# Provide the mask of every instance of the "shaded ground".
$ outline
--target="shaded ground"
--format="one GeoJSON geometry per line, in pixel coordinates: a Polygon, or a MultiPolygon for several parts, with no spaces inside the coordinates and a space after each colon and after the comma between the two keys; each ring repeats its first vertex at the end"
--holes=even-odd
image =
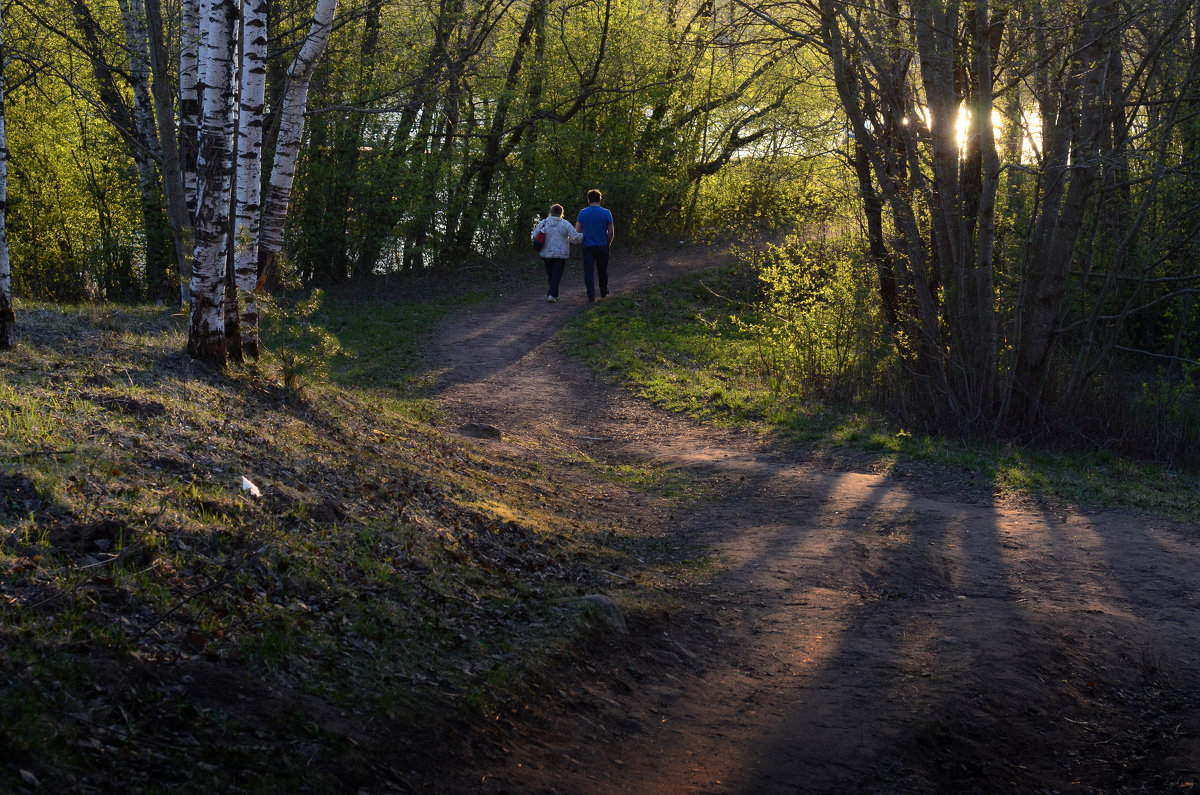
{"type": "MultiPolygon", "coordinates": [[[[503,439],[480,441],[555,467],[586,509],[625,529],[661,538],[666,549],[702,545],[723,564],[696,584],[663,581],[687,607],[632,626],[630,635],[592,653],[505,718],[462,778],[446,777],[435,788],[487,792],[632,793],[1189,792],[1200,783],[1200,675],[1200,549],[1195,528],[1116,512],[1092,512],[997,497],[989,484],[965,479],[902,479],[873,471],[869,459],[847,468],[770,447],[749,435],[707,428],[655,409],[605,383],[564,356],[555,335],[573,313],[588,310],[574,262],[559,304],[549,306],[537,286],[501,297],[449,325],[437,348],[444,368],[448,428],[476,421],[501,428],[503,439]],[[685,503],[630,491],[560,463],[573,452],[612,464],[632,462],[686,472],[699,486],[685,503]]],[[[704,266],[692,252],[631,259],[614,257],[612,288],[618,296],[704,266]]]]}

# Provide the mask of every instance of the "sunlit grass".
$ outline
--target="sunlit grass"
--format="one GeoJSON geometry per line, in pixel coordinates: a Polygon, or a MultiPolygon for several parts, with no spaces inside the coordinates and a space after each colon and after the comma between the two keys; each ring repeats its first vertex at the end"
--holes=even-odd
{"type": "Polygon", "coordinates": [[[731,316],[731,307],[711,289],[711,281],[724,290],[728,287],[727,275],[717,274],[686,281],[669,289],[659,289],[606,302],[582,317],[567,332],[571,349],[639,395],[668,410],[679,412],[721,426],[762,427],[802,436],[822,427],[823,410],[795,402],[770,390],[769,378],[758,365],[762,356],[757,343],[731,316]]]}
{"type": "Polygon", "coordinates": [[[315,300],[289,306],[285,318],[319,329],[330,337],[323,342],[330,361],[330,376],[335,382],[363,387],[390,387],[407,393],[420,386],[422,373],[437,365],[426,360],[429,337],[443,317],[481,300],[485,294],[480,291],[440,293],[415,301],[410,296],[355,292],[319,293],[315,300]]]}
{"type": "Polygon", "coordinates": [[[679,499],[694,499],[701,488],[696,477],[690,473],[660,464],[643,462],[616,464],[599,464],[592,461],[592,467],[601,478],[638,492],[679,499]]]}

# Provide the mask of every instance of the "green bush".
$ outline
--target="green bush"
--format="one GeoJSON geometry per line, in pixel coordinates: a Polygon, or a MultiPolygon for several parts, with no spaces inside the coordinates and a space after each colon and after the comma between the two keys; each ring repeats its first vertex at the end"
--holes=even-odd
{"type": "Polygon", "coordinates": [[[776,393],[803,400],[848,406],[865,400],[878,400],[890,381],[894,367],[892,349],[879,308],[874,272],[858,251],[842,242],[810,240],[791,235],[782,244],[770,246],[755,258],[754,265],[759,277],[762,297],[756,312],[738,321],[757,340],[764,377],[776,393]]]}
{"type": "Polygon", "coordinates": [[[730,232],[742,234],[755,230],[774,232],[795,227],[798,219],[818,222],[826,220],[832,206],[813,191],[811,170],[792,161],[748,159],[730,164],[717,173],[705,179],[696,198],[691,229],[698,230],[701,236],[724,237],[730,232]]]}
{"type": "Polygon", "coordinates": [[[324,291],[317,290],[301,300],[267,299],[262,302],[262,335],[265,350],[278,361],[285,387],[291,392],[301,392],[303,380],[307,377],[321,379],[328,376],[328,363],[342,352],[341,345],[316,317],[325,299],[324,291]]]}

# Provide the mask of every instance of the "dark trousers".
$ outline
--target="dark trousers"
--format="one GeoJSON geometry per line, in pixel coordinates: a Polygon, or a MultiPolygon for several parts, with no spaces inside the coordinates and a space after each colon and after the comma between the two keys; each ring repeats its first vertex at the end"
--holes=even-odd
{"type": "Polygon", "coordinates": [[[596,277],[598,277],[600,298],[608,295],[608,277],[609,249],[608,245],[600,246],[590,246],[586,245],[582,248],[585,285],[589,301],[596,299],[596,277]]]}
{"type": "Polygon", "coordinates": [[[559,296],[559,285],[564,272],[566,262],[566,258],[543,258],[545,264],[548,281],[548,295],[558,299],[559,296]]]}

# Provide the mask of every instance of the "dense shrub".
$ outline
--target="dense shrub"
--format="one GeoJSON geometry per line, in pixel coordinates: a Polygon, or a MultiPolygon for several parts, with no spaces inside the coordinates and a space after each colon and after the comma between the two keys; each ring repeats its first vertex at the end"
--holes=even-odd
{"type": "Polygon", "coordinates": [[[764,374],[775,391],[792,397],[832,404],[879,403],[891,400],[895,362],[881,313],[872,269],[856,248],[842,241],[820,241],[793,235],[760,253],[755,264],[761,283],[761,303],[753,319],[743,321],[743,326],[754,335],[759,347],[764,374]]]}

